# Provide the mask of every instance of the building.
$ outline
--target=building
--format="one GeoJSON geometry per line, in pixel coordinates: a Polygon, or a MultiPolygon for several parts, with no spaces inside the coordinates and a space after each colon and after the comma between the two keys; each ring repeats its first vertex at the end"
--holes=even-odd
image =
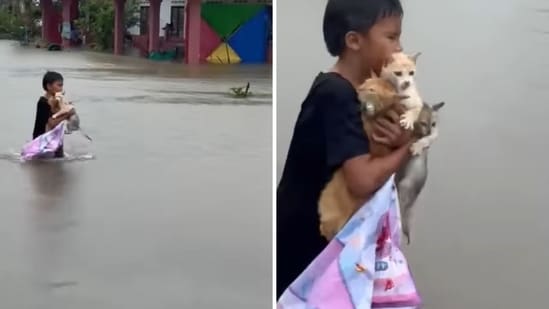
{"type": "Polygon", "coordinates": [[[149,0],[141,0],[139,4],[139,24],[129,29],[129,33],[133,38],[133,46],[139,50],[143,56],[147,56],[151,53],[175,50],[182,51],[184,46],[185,32],[185,20],[186,0],[164,0],[160,2],[159,19],[158,33],[159,39],[157,50],[150,50],[149,41],[149,19],[151,6],[149,0]]]}
{"type": "Polygon", "coordinates": [[[272,1],[252,0],[199,1],[187,0],[152,0],[159,10],[157,23],[152,22],[151,16],[155,16],[154,8],[148,0],[141,0],[139,14],[140,24],[129,30],[133,38],[133,46],[139,50],[143,56],[150,56],[154,54],[170,52],[180,55],[188,63],[209,63],[224,64],[247,63],[270,63],[272,52],[272,1]],[[149,30],[158,31],[157,38],[149,34],[149,30]]]}
{"type": "MultiPolygon", "coordinates": [[[[173,59],[178,55],[190,64],[209,63],[221,64],[254,63],[270,63],[272,51],[272,0],[142,0],[139,4],[139,25],[129,30],[132,44],[144,56],[154,59],[173,59]]],[[[42,10],[43,38],[47,43],[61,44],[65,47],[71,47],[70,34],[72,23],[78,16],[79,0],[39,0],[42,10]]],[[[124,41],[128,34],[124,26],[124,8],[126,0],[113,0],[114,8],[114,53],[119,55],[124,53],[124,41]]]]}

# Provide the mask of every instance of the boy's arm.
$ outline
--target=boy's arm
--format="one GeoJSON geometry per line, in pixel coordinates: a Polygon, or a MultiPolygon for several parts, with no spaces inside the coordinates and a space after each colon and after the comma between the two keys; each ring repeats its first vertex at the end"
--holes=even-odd
{"type": "Polygon", "coordinates": [[[357,197],[362,199],[367,198],[386,182],[388,178],[400,168],[411,156],[410,149],[413,142],[410,131],[403,130],[400,124],[400,115],[406,111],[400,106],[394,106],[391,110],[387,111],[385,118],[379,119],[374,124],[372,137],[376,142],[385,144],[393,148],[393,152],[387,156],[381,157],[372,157],[368,155],[356,157],[346,161],[343,165],[343,173],[351,193],[357,197]],[[372,176],[368,178],[361,177],[365,173],[372,176]]]}
{"type": "Polygon", "coordinates": [[[75,110],[73,105],[68,105],[70,106],[66,107],[60,111],[51,116],[55,119],[63,116],[65,120],[66,119],[71,116],[75,114],[75,110]]]}
{"type": "Polygon", "coordinates": [[[357,156],[344,162],[342,168],[343,174],[349,190],[351,194],[359,199],[367,199],[384,184],[391,175],[397,171],[400,167],[410,156],[409,150],[411,143],[407,143],[386,156],[382,157],[371,157],[369,154],[357,156]]]}
{"type": "Polygon", "coordinates": [[[73,113],[71,109],[71,112],[68,112],[55,117],[55,119],[53,116],[48,119],[47,125],[48,129],[52,129],[54,128],[60,123],[64,120],[68,119],[73,113]]]}
{"type": "Polygon", "coordinates": [[[369,144],[367,135],[364,131],[356,97],[356,91],[337,94],[322,102],[324,128],[326,135],[326,156],[328,168],[332,170],[342,168],[348,188],[352,195],[359,199],[367,199],[385,183],[392,174],[396,172],[399,168],[410,156],[409,151],[410,143],[401,146],[387,156],[372,158],[369,154],[369,144]]]}

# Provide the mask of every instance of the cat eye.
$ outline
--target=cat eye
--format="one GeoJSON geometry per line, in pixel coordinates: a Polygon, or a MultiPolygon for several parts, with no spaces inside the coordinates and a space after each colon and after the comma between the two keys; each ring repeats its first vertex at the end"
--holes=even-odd
{"type": "Polygon", "coordinates": [[[400,71],[395,71],[394,74],[399,77],[403,76],[402,75],[402,72],[400,71]]]}
{"type": "Polygon", "coordinates": [[[413,76],[415,72],[414,71],[410,71],[409,74],[411,76],[413,76]]]}
{"type": "Polygon", "coordinates": [[[436,126],[436,122],[433,122],[432,125],[432,127],[435,127],[436,126]]]}

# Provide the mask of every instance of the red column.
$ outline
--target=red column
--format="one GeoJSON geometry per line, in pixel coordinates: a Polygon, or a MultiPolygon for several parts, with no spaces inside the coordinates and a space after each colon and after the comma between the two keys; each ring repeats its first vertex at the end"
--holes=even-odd
{"type": "Polygon", "coordinates": [[[188,0],[187,3],[186,25],[185,29],[186,33],[185,44],[185,59],[187,64],[200,64],[200,46],[201,40],[200,36],[201,20],[201,0],[188,0]]]}
{"type": "Polygon", "coordinates": [[[63,48],[67,48],[70,47],[70,31],[72,30],[70,24],[72,20],[71,18],[72,12],[73,2],[76,0],[63,0],[62,3],[62,17],[61,32],[61,36],[63,40],[63,48]]]}
{"type": "Polygon", "coordinates": [[[59,29],[61,16],[55,10],[53,6],[52,0],[41,0],[40,3],[42,11],[42,39],[48,44],[53,43],[57,44],[61,44],[61,37],[59,29]]]}
{"type": "Polygon", "coordinates": [[[148,18],[149,24],[149,46],[148,51],[149,53],[158,51],[159,45],[160,18],[160,7],[162,0],[149,0],[150,5],[149,8],[149,14],[148,18]]]}
{"type": "Polygon", "coordinates": [[[78,0],[73,0],[71,4],[71,20],[73,20],[78,19],[79,15],[79,11],[78,0]]]}
{"type": "Polygon", "coordinates": [[[114,0],[115,10],[115,14],[114,37],[114,55],[122,55],[124,51],[124,35],[125,31],[124,22],[124,18],[125,0],[114,0]]]}
{"type": "Polygon", "coordinates": [[[42,39],[43,41],[47,41],[47,33],[49,28],[48,24],[49,20],[49,16],[51,9],[52,4],[52,0],[40,0],[40,4],[42,16],[42,39]]]}

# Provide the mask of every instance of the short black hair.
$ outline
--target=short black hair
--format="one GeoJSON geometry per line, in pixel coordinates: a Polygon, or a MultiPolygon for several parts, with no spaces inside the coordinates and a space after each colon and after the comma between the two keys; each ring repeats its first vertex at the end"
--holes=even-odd
{"type": "Polygon", "coordinates": [[[47,86],[52,84],[55,82],[60,81],[62,82],[63,81],[63,77],[60,73],[53,71],[47,71],[44,75],[43,77],[42,84],[44,91],[48,91],[47,86]]]}
{"type": "Polygon", "coordinates": [[[323,31],[324,39],[328,52],[333,56],[340,56],[345,49],[345,37],[348,32],[352,31],[367,32],[381,18],[392,16],[403,16],[403,10],[400,0],[328,0],[325,10],[323,22],[323,31]]]}

